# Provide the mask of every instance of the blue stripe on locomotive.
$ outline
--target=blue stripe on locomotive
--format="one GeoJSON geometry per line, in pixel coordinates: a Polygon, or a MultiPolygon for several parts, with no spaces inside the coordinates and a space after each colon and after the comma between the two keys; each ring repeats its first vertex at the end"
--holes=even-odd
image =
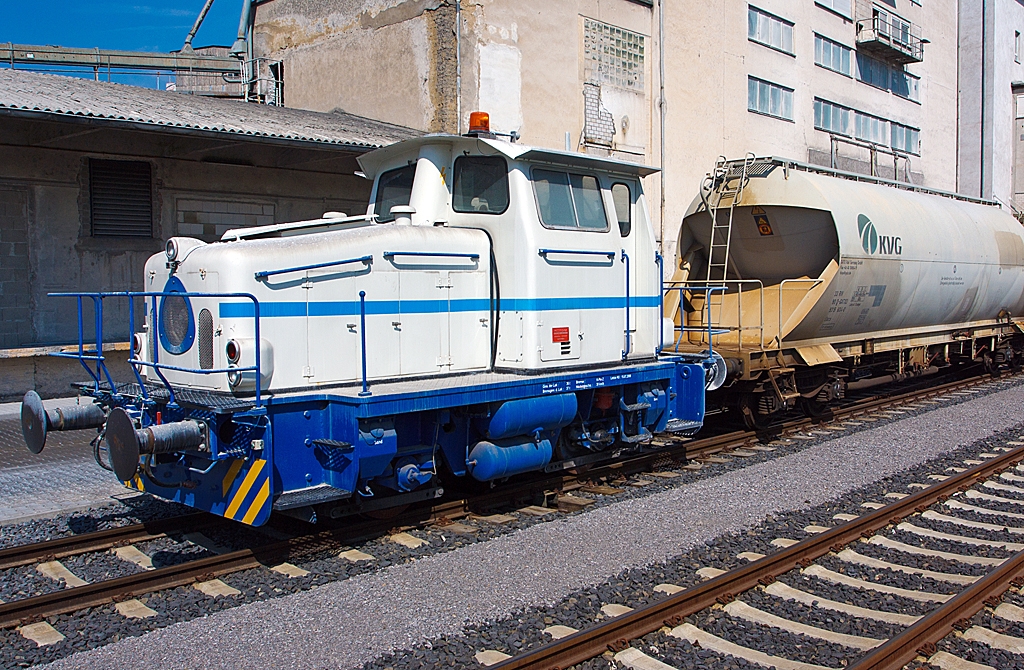
{"type": "MultiPolygon", "coordinates": [[[[484,298],[472,299],[440,300],[398,300],[366,301],[366,315],[423,314],[449,312],[484,312],[491,309],[491,300],[484,298]]],[[[502,311],[544,311],[622,309],[626,307],[626,298],[622,296],[604,297],[540,298],[529,299],[501,298],[500,305],[502,311]]],[[[260,317],[346,316],[357,316],[360,312],[360,301],[277,302],[269,301],[260,303],[260,317]]],[[[219,306],[219,318],[251,318],[255,315],[252,302],[222,302],[219,306]]],[[[659,296],[634,296],[629,299],[630,308],[656,308],[660,306],[659,296]]]]}

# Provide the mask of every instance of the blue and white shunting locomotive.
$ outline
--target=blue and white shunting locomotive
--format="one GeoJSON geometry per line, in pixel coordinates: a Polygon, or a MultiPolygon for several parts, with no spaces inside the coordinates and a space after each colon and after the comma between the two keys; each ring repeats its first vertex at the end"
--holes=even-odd
{"type": "Polygon", "coordinates": [[[366,215],[326,214],[322,219],[227,231],[216,244],[177,236],[146,264],[143,292],[77,295],[80,304],[118,298],[145,304],[145,326],[135,334],[131,359],[137,379],[113,381],[101,356],[81,348],[77,354],[94,378],[80,390],[94,401],[71,409],[46,411],[34,392],[27,393],[21,414],[26,440],[33,452],[42,449],[48,430],[100,428],[100,460],[131,488],[250,524],[263,525],[274,510],[309,520],[332,518],[439,497],[457,477],[492,482],[528,472],[578,467],[648,448],[653,431],[694,432],[703,424],[705,381],[716,369],[711,353],[661,356],[661,343],[672,339],[673,322],[662,319],[661,265],[640,182],[653,169],[609,158],[532,148],[497,138],[484,130],[467,136],[433,135],[412,139],[363,155],[359,164],[374,186],[366,215]]]}

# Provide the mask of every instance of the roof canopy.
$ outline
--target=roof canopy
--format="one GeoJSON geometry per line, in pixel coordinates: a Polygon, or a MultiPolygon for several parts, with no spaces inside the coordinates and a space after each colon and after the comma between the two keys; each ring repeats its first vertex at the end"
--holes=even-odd
{"type": "Polygon", "coordinates": [[[407,154],[424,145],[435,143],[464,143],[479,142],[488,148],[480,148],[485,154],[495,150],[512,160],[518,160],[586,169],[592,169],[621,174],[643,177],[658,172],[657,168],[609,157],[604,157],[581,153],[560,151],[530,146],[496,139],[476,138],[447,134],[431,134],[410,139],[370,152],[359,157],[359,163],[366,175],[371,178],[375,177],[381,165],[402,154],[407,154]]]}
{"type": "Polygon", "coordinates": [[[158,131],[198,135],[243,137],[295,146],[333,146],[367,150],[419,135],[419,131],[340,112],[323,113],[197,96],[64,76],[51,75],[21,70],[1,69],[0,74],[0,114],[53,120],[68,119],[158,131]]]}

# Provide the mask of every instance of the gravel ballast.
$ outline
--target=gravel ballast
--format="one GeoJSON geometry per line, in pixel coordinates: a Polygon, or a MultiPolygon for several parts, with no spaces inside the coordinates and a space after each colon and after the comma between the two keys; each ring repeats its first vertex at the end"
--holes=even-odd
{"type": "Polygon", "coordinates": [[[592,511],[533,526],[480,543],[315,588],[307,592],[246,605],[67,657],[51,665],[56,668],[123,666],[144,658],[157,667],[351,667],[432,637],[457,634],[466,625],[500,618],[528,606],[555,602],[575,590],[600,584],[625,570],[665,560],[726,533],[735,533],[755,525],[769,515],[812,507],[1017,424],[1024,391],[1019,386],[811,446],[806,450],[644,497],[623,500],[592,511]]]}

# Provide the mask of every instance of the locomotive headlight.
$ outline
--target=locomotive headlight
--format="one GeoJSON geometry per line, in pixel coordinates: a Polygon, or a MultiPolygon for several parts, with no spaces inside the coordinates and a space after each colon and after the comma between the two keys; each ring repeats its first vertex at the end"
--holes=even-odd
{"type": "Polygon", "coordinates": [[[227,373],[227,377],[229,384],[232,388],[237,387],[241,383],[242,379],[242,372],[234,370],[227,373]]]}
{"type": "Polygon", "coordinates": [[[225,347],[225,351],[227,359],[231,364],[237,364],[241,357],[241,346],[236,340],[232,339],[227,342],[225,347]]]}
{"type": "Polygon", "coordinates": [[[165,247],[165,253],[168,261],[176,261],[179,250],[177,239],[171,238],[167,240],[165,247]]]}
{"type": "Polygon", "coordinates": [[[142,335],[139,333],[134,333],[132,339],[132,351],[135,358],[139,358],[144,350],[144,343],[142,335]]]}

